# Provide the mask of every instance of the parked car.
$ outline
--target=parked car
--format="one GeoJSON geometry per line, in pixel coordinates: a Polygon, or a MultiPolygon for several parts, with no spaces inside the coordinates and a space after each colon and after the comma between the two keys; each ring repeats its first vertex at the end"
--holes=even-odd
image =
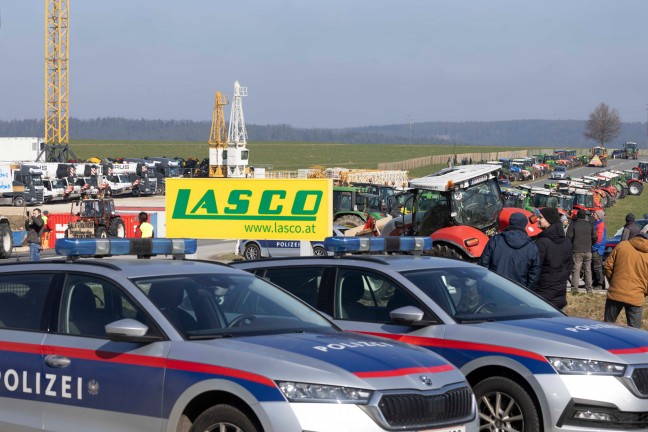
{"type": "Polygon", "coordinates": [[[569,177],[568,174],[568,170],[566,166],[558,165],[556,165],[553,170],[551,174],[551,179],[566,179],[569,177]]]}
{"type": "MultiPolygon", "coordinates": [[[[270,257],[277,257],[300,256],[301,246],[301,241],[297,240],[240,240],[238,248],[238,254],[248,260],[270,257]]],[[[323,241],[310,241],[314,256],[328,255],[323,241]]],[[[345,231],[349,229],[348,227],[335,225],[333,228],[333,236],[343,236],[345,231]]]]}
{"type": "MultiPolygon", "coordinates": [[[[412,343],[440,354],[464,372],[475,393],[482,430],[551,431],[611,430],[618,431],[648,429],[648,333],[609,323],[567,316],[531,291],[479,266],[462,261],[428,256],[364,255],[331,257],[308,257],[233,263],[235,267],[249,271],[284,288],[332,317],[335,323],[344,330],[412,343]]],[[[347,252],[360,249],[362,243],[375,240],[347,237],[326,240],[329,250],[347,252]],[[335,248],[342,242],[346,247],[335,248]]]]}
{"type": "MultiPolygon", "coordinates": [[[[609,256],[612,251],[618,244],[621,240],[622,235],[623,231],[623,227],[620,227],[613,236],[606,239],[606,243],[603,257],[603,261],[609,256]]],[[[642,230],[648,223],[648,214],[645,214],[643,218],[635,220],[635,224],[642,230]]]]}
{"type": "Polygon", "coordinates": [[[473,393],[462,374],[440,356],[410,345],[364,335],[343,332],[320,313],[278,287],[242,271],[218,263],[180,259],[185,254],[194,254],[198,245],[194,239],[59,239],[55,249],[69,258],[36,262],[7,262],[0,265],[0,431],[143,431],[278,432],[309,431],[334,432],[426,430],[476,432],[478,424],[473,393]],[[176,259],[113,259],[106,256],[132,253],[175,254],[176,259]],[[85,259],[86,255],[105,257],[85,259]]]}

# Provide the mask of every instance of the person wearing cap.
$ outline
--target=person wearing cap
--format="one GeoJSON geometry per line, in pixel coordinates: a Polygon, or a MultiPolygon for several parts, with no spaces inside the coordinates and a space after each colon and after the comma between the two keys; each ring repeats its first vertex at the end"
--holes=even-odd
{"type": "Polygon", "coordinates": [[[597,240],[597,236],[592,223],[587,220],[587,212],[583,209],[579,209],[577,213],[576,218],[567,230],[567,236],[572,243],[573,270],[571,278],[572,286],[572,291],[576,291],[580,280],[581,268],[584,268],[584,280],[587,293],[592,293],[592,271],[591,267],[592,255],[592,246],[597,240]]]}
{"type": "Polygon", "coordinates": [[[648,234],[642,233],[626,241],[621,241],[613,250],[605,262],[605,273],[610,283],[607,295],[604,312],[604,322],[615,322],[621,310],[625,310],[627,325],[636,328],[641,328],[643,305],[648,294],[648,234]]]}
{"type": "Polygon", "coordinates": [[[530,289],[534,289],[540,277],[540,264],[537,247],[531,240],[527,232],[528,219],[523,213],[515,212],[510,215],[509,224],[501,233],[491,238],[488,242],[477,264],[484,266],[494,272],[530,289]]]}
{"type": "Polygon", "coordinates": [[[569,226],[570,226],[569,218],[565,214],[561,214],[560,219],[560,221],[563,227],[563,229],[566,235],[569,226]]]}
{"type": "Polygon", "coordinates": [[[635,215],[632,213],[628,213],[625,218],[626,224],[624,225],[622,234],[621,241],[628,240],[636,236],[640,233],[640,229],[638,225],[636,225],[635,220],[635,215]]]}
{"type": "Polygon", "coordinates": [[[600,290],[605,288],[605,280],[603,272],[602,257],[604,253],[606,240],[606,227],[604,219],[605,214],[604,214],[603,210],[597,210],[592,213],[594,222],[593,223],[595,231],[597,235],[597,241],[592,246],[592,267],[593,289],[600,290]]]}
{"type": "Polygon", "coordinates": [[[538,249],[541,266],[540,277],[535,292],[546,300],[553,304],[556,308],[561,309],[567,305],[566,292],[567,282],[573,270],[572,247],[570,240],[565,235],[560,219],[560,215],[557,209],[553,207],[544,207],[536,213],[540,227],[542,231],[536,238],[536,245],[538,249]]]}

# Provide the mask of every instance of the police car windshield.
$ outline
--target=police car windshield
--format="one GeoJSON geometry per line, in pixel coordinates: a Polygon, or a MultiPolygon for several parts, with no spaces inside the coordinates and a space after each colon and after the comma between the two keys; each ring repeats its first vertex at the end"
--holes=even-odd
{"type": "Polygon", "coordinates": [[[330,323],[311,308],[280,289],[251,275],[243,274],[193,274],[189,275],[169,275],[161,277],[137,278],[130,279],[153,302],[175,328],[188,339],[207,339],[212,338],[311,331],[332,331],[333,327],[330,323]]]}
{"type": "Polygon", "coordinates": [[[501,321],[534,318],[558,317],[563,315],[551,305],[528,290],[484,268],[477,266],[469,267],[454,267],[439,269],[428,269],[402,272],[404,276],[412,282],[458,323],[470,323],[486,321],[501,321]]]}

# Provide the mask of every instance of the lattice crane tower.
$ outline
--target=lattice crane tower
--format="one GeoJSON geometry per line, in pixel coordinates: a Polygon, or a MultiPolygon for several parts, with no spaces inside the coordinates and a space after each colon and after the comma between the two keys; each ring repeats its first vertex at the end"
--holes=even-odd
{"type": "Polygon", "coordinates": [[[227,151],[227,177],[245,177],[248,173],[249,150],[246,149],[247,135],[242,106],[242,97],[247,95],[247,87],[241,87],[237,80],[234,84],[234,89],[228,134],[227,151]]]}
{"type": "Polygon", "coordinates": [[[68,79],[69,0],[46,0],[45,51],[45,137],[47,160],[52,161],[66,161],[74,158],[67,146],[69,137],[68,133],[69,119],[68,107],[69,107],[68,79]]]}
{"type": "Polygon", "coordinates": [[[229,103],[227,96],[223,97],[219,91],[216,92],[209,142],[209,177],[225,177],[227,174],[227,143],[225,125],[224,111],[223,107],[229,103]]]}

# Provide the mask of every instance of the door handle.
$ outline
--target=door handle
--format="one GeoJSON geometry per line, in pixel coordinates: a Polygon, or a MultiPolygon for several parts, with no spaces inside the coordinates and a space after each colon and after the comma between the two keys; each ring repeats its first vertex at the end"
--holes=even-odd
{"type": "Polygon", "coordinates": [[[45,358],[45,362],[48,366],[56,368],[62,368],[66,367],[70,365],[71,361],[69,358],[63,356],[57,355],[47,355],[45,358]]]}

